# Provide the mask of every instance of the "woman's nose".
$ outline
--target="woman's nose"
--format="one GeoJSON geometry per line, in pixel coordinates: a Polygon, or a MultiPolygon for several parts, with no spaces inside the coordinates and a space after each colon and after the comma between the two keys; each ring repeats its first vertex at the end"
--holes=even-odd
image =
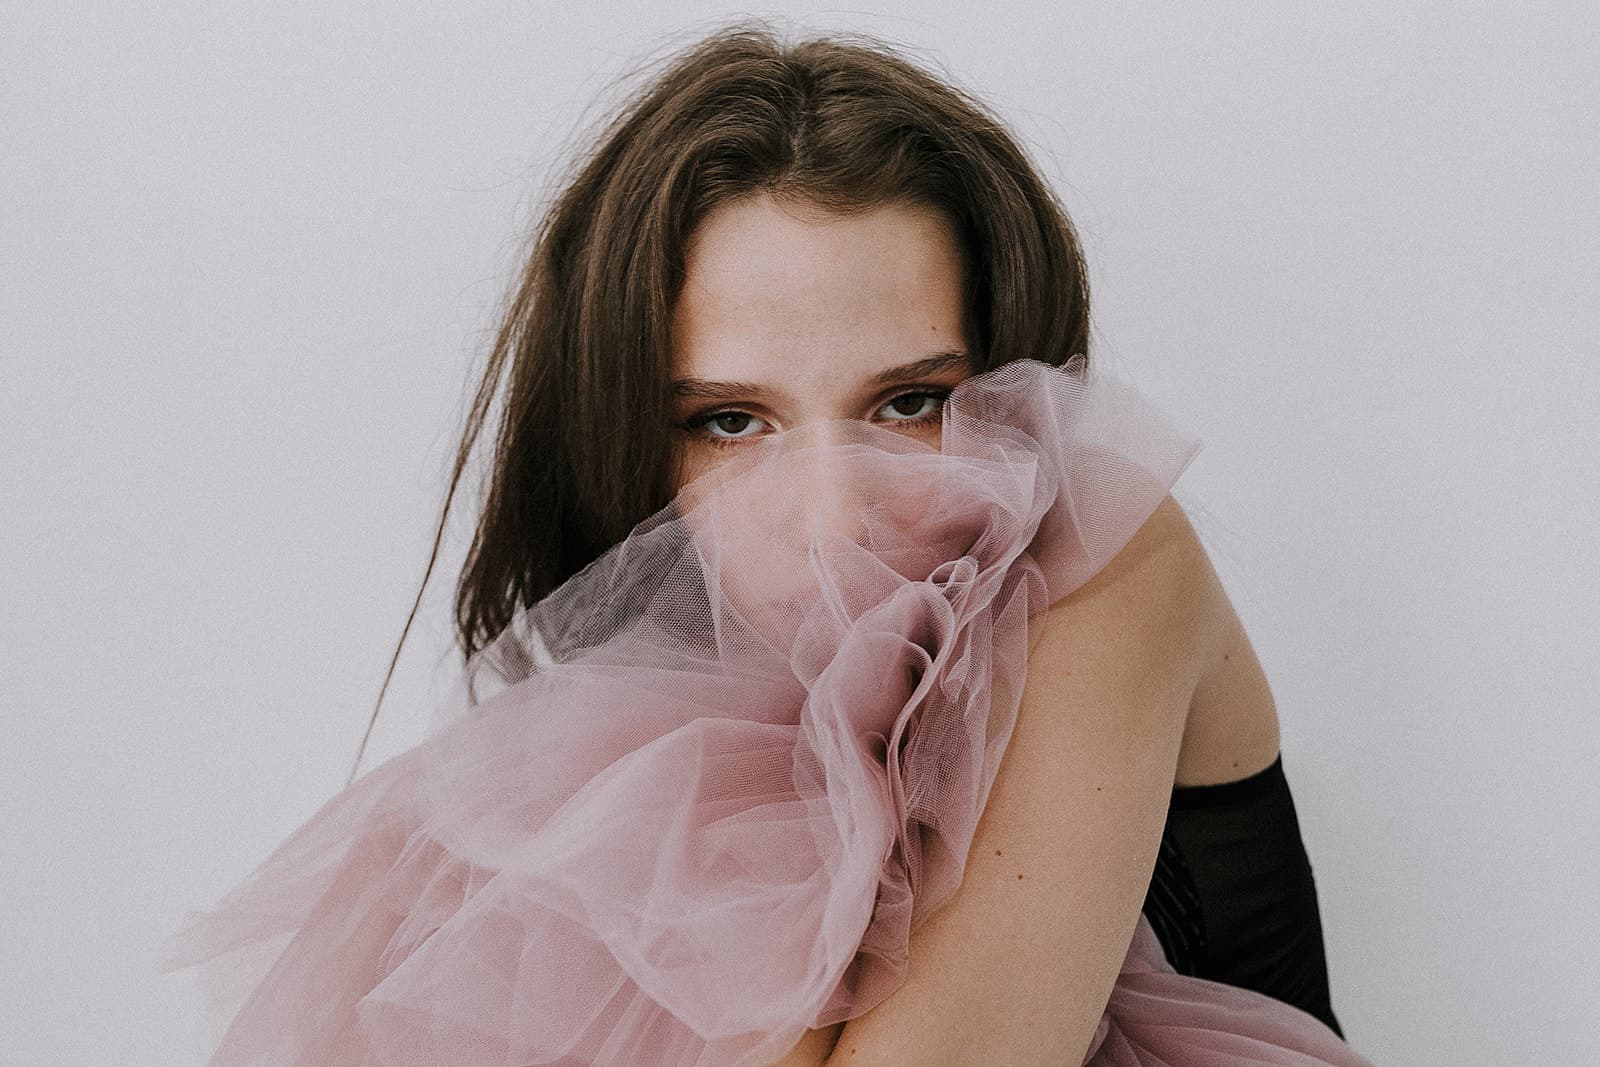
{"type": "Polygon", "coordinates": [[[870,450],[843,447],[859,439],[859,433],[852,433],[851,424],[842,420],[820,423],[813,431],[816,448],[806,450],[797,466],[799,477],[796,485],[779,488],[784,492],[794,492],[802,513],[803,529],[812,538],[840,537],[862,545],[867,535],[866,471],[860,465],[870,461],[870,450]]]}

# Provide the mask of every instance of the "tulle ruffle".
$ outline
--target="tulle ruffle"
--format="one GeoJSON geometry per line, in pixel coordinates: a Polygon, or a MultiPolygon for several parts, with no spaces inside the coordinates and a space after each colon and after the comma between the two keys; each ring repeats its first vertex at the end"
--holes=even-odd
{"type": "MultiPolygon", "coordinates": [[[[215,1019],[227,1025],[211,1064],[295,1067],[462,1065],[759,1065],[777,1060],[808,1030],[864,1014],[904,980],[910,931],[957,889],[977,822],[1016,718],[1034,618],[1096,572],[1150,516],[1200,445],[1128,385],[1022,359],[966,380],[946,400],[940,448],[858,420],[813,424],[751,442],[514,622],[470,662],[426,741],[369,772],[320,808],[212,911],[194,913],[170,941],[164,970],[206,963],[215,1019]]],[[[1314,1017],[1260,995],[1173,973],[1143,916],[1087,1061],[1104,1065],[1365,1064],[1314,1017]]]]}

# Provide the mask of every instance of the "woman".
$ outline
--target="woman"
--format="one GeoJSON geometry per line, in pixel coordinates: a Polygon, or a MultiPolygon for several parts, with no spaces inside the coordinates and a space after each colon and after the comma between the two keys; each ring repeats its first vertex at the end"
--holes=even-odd
{"type": "Polygon", "coordinates": [[[456,719],[335,797],[216,910],[188,928],[169,962],[187,964],[239,946],[280,951],[237,1012],[215,1062],[482,1063],[1364,1063],[1330,1029],[1314,900],[1280,768],[1275,710],[1240,624],[1169,487],[1198,448],[1129,390],[1087,384],[1088,282],[1071,224],[1016,145],[977,104],[881,47],[824,39],[786,48],[763,31],[731,29],[679,55],[617,119],[550,210],[495,346],[458,457],[451,496],[504,371],[511,373],[492,477],[457,601],[467,695],[456,719]],[[1258,849],[1244,858],[1266,874],[1247,887],[1299,924],[1266,946],[1221,923],[1227,887],[1208,875],[1203,818],[1180,837],[1171,818],[1186,790],[1221,789],[1235,820],[1270,819],[1299,880],[1258,849]],[[1300,987],[1270,988],[1289,971],[1251,971],[1247,950],[1281,961],[1289,946],[1300,987]],[[1201,969],[1258,976],[1260,992],[1207,980],[1201,969]]]}

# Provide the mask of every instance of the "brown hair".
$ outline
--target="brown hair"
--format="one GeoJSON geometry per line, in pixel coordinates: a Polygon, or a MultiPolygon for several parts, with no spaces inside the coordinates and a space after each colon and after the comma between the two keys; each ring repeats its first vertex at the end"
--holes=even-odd
{"type": "MultiPolygon", "coordinates": [[[[1076,353],[1088,358],[1088,281],[1080,244],[1063,208],[1002,124],[969,94],[928,73],[883,41],[850,33],[785,45],[765,24],[742,21],[668,58],[656,78],[616,114],[545,213],[500,325],[466,422],[423,586],[433,571],[452,499],[504,373],[509,379],[481,514],[456,592],[455,628],[464,661],[500,632],[519,608],[538,601],[672,500],[677,455],[668,394],[670,315],[683,274],[685,242],[712,208],[756,191],[809,202],[843,215],[894,202],[934,206],[952,223],[966,257],[969,322],[978,372],[1022,356],[1057,365],[1076,353]]],[[[420,588],[400,644],[422,599],[420,588]]]]}

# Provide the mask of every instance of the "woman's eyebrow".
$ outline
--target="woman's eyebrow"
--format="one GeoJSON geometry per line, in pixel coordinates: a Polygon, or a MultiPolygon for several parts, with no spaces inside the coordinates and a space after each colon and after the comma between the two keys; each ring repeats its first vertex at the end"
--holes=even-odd
{"type": "MultiPolygon", "coordinates": [[[[867,380],[874,386],[890,385],[936,375],[957,369],[969,371],[973,369],[968,354],[959,350],[950,350],[878,372],[867,380]]],[[[759,384],[732,380],[720,381],[689,377],[673,379],[671,387],[674,396],[681,398],[717,401],[730,399],[738,396],[759,395],[766,392],[766,388],[759,384]]]]}
{"type": "Polygon", "coordinates": [[[971,361],[967,353],[959,350],[950,350],[877,373],[869,381],[875,385],[887,385],[936,375],[952,370],[972,370],[971,361]]]}

